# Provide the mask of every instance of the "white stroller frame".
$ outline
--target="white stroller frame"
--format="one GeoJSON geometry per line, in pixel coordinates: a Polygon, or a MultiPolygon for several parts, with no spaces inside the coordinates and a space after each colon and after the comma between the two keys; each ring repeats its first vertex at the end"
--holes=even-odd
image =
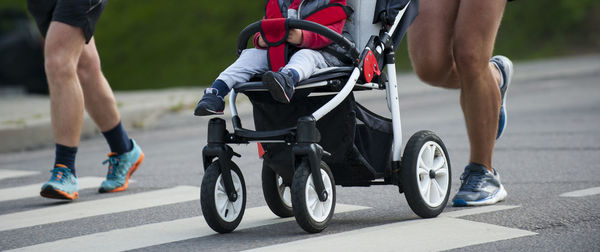
{"type": "MultiPolygon", "coordinates": [[[[292,188],[293,214],[291,204],[280,189],[285,184],[276,184],[276,193],[268,192],[264,182],[265,170],[263,166],[263,189],[268,205],[274,213],[282,217],[295,216],[299,225],[308,232],[320,232],[325,228],[332,215],[335,202],[335,184],[329,168],[321,160],[321,156],[329,154],[318,145],[320,136],[314,124],[345,101],[355,88],[370,89],[386,89],[387,106],[390,111],[393,135],[391,158],[394,176],[390,180],[386,177],[384,182],[375,181],[369,184],[395,184],[399,186],[399,192],[404,192],[411,209],[421,217],[435,217],[442,212],[448,199],[451,181],[449,157],[443,142],[431,131],[421,131],[412,136],[403,152],[399,99],[392,37],[407,10],[412,3],[418,5],[418,0],[411,0],[400,10],[386,31],[368,21],[373,20],[374,13],[360,10],[374,10],[376,1],[349,0],[348,5],[359,11],[354,33],[358,47],[353,47],[351,42],[325,27],[311,22],[300,20],[289,20],[290,28],[306,29],[323,35],[350,51],[354,58],[358,59],[347,81],[334,97],[307,117],[299,118],[297,127],[267,132],[250,131],[242,128],[236,105],[237,91],[266,91],[261,82],[253,82],[238,84],[231,90],[229,102],[235,132],[231,134],[225,129],[225,120],[215,118],[210,120],[208,134],[208,144],[203,150],[205,173],[202,185],[201,203],[204,216],[208,224],[217,232],[224,233],[233,231],[241,220],[244,211],[246,198],[245,185],[240,169],[230,160],[233,155],[240,157],[227,143],[269,142],[290,143],[290,138],[296,140],[293,155],[305,157],[295,170],[292,188]],[[363,76],[364,59],[369,52],[382,57],[386,68],[387,83],[358,83],[363,76]],[[293,193],[301,194],[310,184],[321,205],[330,211],[323,216],[316,214],[306,207],[306,201],[293,193]],[[296,182],[299,171],[305,169],[304,183],[296,182]],[[221,212],[215,208],[215,204],[226,204],[225,211],[221,212]],[[220,202],[216,195],[219,189],[224,196],[220,202]],[[364,48],[361,54],[354,48],[364,48]],[[379,36],[374,36],[375,32],[380,32],[379,36]],[[302,188],[294,191],[294,186],[302,188]],[[241,210],[235,208],[241,204],[241,210]],[[232,212],[235,216],[227,215],[232,212]]],[[[250,25],[243,31],[238,42],[238,54],[245,48],[248,37],[256,32],[260,21],[250,25]]],[[[332,83],[326,80],[299,85],[297,90],[326,86],[332,83]]],[[[265,171],[278,181],[282,178],[276,173],[265,171]]],[[[332,68],[321,69],[318,74],[332,70],[332,68]]]]}

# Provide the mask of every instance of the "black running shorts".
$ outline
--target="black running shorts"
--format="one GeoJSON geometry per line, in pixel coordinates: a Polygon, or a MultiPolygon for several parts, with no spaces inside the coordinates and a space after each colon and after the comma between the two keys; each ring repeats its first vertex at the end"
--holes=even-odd
{"type": "Polygon", "coordinates": [[[98,20],[108,0],[28,0],[28,7],[29,11],[34,18],[42,35],[45,37],[51,22],[56,21],[64,23],[72,26],[79,27],[83,30],[87,45],[94,33],[96,23],[98,20]]]}

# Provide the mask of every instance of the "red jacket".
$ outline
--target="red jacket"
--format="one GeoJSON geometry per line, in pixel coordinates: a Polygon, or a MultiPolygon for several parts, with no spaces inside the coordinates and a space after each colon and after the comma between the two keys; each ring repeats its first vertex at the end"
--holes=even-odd
{"type": "MultiPolygon", "coordinates": [[[[301,44],[297,46],[301,48],[316,49],[320,49],[326,47],[332,43],[330,40],[323,36],[310,31],[302,30],[302,37],[303,39],[301,44]]],[[[326,26],[335,31],[341,35],[346,21],[345,19],[339,22],[326,26]]],[[[266,49],[258,45],[259,32],[254,37],[253,42],[256,48],[266,49]]],[[[340,4],[346,7],[346,0],[330,0],[329,3],[331,4],[335,3],[340,4]]],[[[295,0],[293,4],[288,8],[297,10],[299,5],[301,1],[295,0]]]]}

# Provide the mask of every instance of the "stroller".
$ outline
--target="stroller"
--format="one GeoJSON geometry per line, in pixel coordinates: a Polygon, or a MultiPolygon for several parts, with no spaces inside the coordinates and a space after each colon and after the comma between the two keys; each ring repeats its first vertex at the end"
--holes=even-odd
{"type": "MultiPolygon", "coordinates": [[[[374,1],[348,0],[348,6],[355,10],[352,18],[354,43],[324,26],[310,21],[292,19],[286,20],[288,27],[316,32],[338,44],[352,55],[353,65],[346,67],[334,67],[322,69],[297,85],[295,94],[289,105],[275,102],[260,80],[235,85],[230,94],[229,106],[232,114],[233,133],[227,130],[225,120],[218,118],[209,119],[207,143],[202,152],[205,171],[201,187],[201,205],[204,218],[212,229],[220,233],[232,232],[239,224],[244,214],[246,201],[246,188],[241,170],[232,160],[232,156],[240,157],[229,144],[246,144],[258,141],[259,154],[263,159],[262,186],[265,199],[272,212],[281,218],[294,216],[297,222],[306,232],[317,233],[325,229],[333,216],[336,200],[335,186],[397,185],[400,193],[404,193],[411,209],[422,218],[436,217],[442,212],[448,201],[451,179],[449,155],[441,139],[430,131],[419,131],[412,136],[403,151],[394,51],[417,14],[419,0],[380,0],[374,1]],[[373,90],[385,88],[388,107],[391,113],[391,120],[370,111],[356,101],[352,92],[373,90]],[[235,104],[238,92],[248,96],[253,107],[255,130],[244,129],[235,104]],[[380,71],[387,67],[386,74],[380,71]]],[[[249,38],[261,29],[261,20],[246,27],[238,38],[238,55],[245,49],[249,38]]]]}

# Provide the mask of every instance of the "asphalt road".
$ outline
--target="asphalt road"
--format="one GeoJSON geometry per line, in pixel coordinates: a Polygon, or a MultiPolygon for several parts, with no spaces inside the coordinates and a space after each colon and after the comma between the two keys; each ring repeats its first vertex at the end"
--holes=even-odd
{"type": "MultiPolygon", "coordinates": [[[[80,251],[94,250],[203,251],[236,251],[250,249],[274,250],[278,249],[297,250],[413,251],[457,249],[463,251],[497,250],[502,251],[599,251],[600,244],[600,70],[583,73],[560,75],[550,74],[527,78],[524,73],[512,83],[508,96],[509,125],[504,136],[496,145],[494,163],[508,192],[507,200],[494,207],[458,208],[448,205],[441,217],[422,220],[410,210],[403,195],[393,186],[379,186],[352,188],[337,187],[337,212],[326,230],[318,234],[307,235],[292,218],[278,219],[265,208],[260,179],[261,164],[254,144],[233,146],[243,157],[233,159],[243,171],[248,192],[245,218],[240,228],[231,234],[221,235],[212,231],[202,219],[199,201],[199,189],[203,174],[201,152],[206,140],[207,119],[191,117],[191,113],[169,114],[149,129],[130,133],[144,149],[146,158],[127,191],[113,194],[98,194],[96,190],[107,169],[101,164],[108,149],[102,137],[82,140],[76,164],[80,178],[88,177],[77,201],[68,204],[38,197],[38,185],[47,180],[52,163],[53,148],[0,155],[0,233],[0,250],[21,248],[33,250],[80,251]],[[567,193],[585,189],[590,190],[563,195],[567,193]]],[[[400,94],[404,141],[421,128],[435,131],[447,145],[452,165],[452,196],[458,188],[460,174],[468,159],[468,144],[458,100],[458,92],[428,87],[418,83],[412,76],[403,76],[400,94]]],[[[377,95],[359,95],[360,102],[382,114],[386,112],[384,93],[377,95]]]]}

